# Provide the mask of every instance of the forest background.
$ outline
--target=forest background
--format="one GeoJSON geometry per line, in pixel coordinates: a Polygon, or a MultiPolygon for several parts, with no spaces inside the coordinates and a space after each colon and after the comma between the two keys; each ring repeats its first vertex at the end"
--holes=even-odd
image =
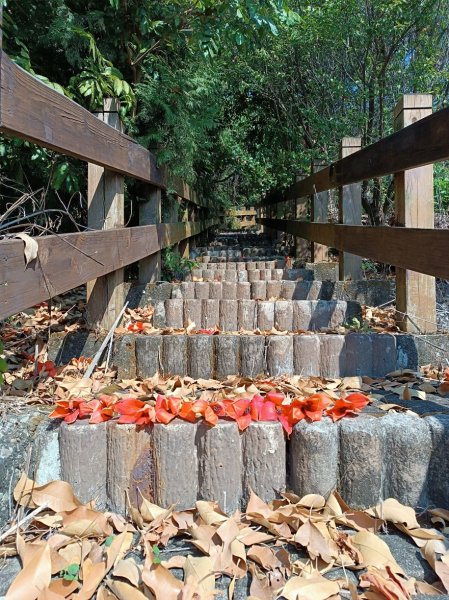
{"type": "MultiPolygon", "coordinates": [[[[403,93],[433,93],[435,110],[447,105],[449,92],[449,0],[264,0],[103,0],[0,0],[3,4],[3,49],[22,67],[92,111],[102,106],[104,97],[119,97],[125,131],[157,155],[159,161],[210,199],[219,212],[222,208],[255,204],[270,190],[287,186],[298,176],[309,174],[314,160],[329,163],[338,158],[341,137],[361,135],[365,146],[392,132],[392,108],[403,93]]],[[[62,201],[75,220],[82,223],[86,216],[85,195],[86,165],[24,141],[0,138],[0,212],[25,193],[30,199],[21,206],[26,213],[39,207],[51,208],[62,201]]],[[[367,223],[380,224],[391,222],[393,197],[391,177],[363,184],[363,202],[367,223]]],[[[435,201],[438,214],[447,214],[449,203],[449,168],[446,162],[435,166],[435,201]]],[[[127,199],[140,196],[139,183],[128,181],[127,199]]],[[[63,218],[53,220],[54,229],[67,227],[63,218]]]]}

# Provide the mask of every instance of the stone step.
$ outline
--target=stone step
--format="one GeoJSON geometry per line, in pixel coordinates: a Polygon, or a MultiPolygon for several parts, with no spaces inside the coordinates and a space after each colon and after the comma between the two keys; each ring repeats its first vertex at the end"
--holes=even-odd
{"type": "MultiPolygon", "coordinates": [[[[190,275],[185,276],[186,281],[222,281],[239,282],[268,281],[274,280],[277,281],[288,280],[288,275],[284,269],[230,269],[226,268],[220,269],[204,269],[194,268],[190,275]]],[[[313,274],[307,271],[302,278],[311,280],[313,274]]],[[[217,264],[226,267],[228,263],[219,263],[217,264]]],[[[246,263],[249,265],[256,265],[256,263],[246,263]]]]}
{"type": "MultiPolygon", "coordinates": [[[[251,331],[258,329],[262,331],[270,331],[274,328],[279,331],[318,331],[324,328],[335,328],[351,322],[355,318],[361,319],[361,306],[356,302],[335,301],[281,300],[205,299],[170,299],[156,304],[153,323],[155,327],[162,329],[168,328],[181,329],[194,322],[196,326],[194,330],[217,328],[224,332],[251,331]]],[[[210,287],[203,289],[204,295],[210,295],[210,287]]],[[[198,285],[197,296],[201,289],[198,285]]]]}
{"type": "Polygon", "coordinates": [[[243,256],[241,252],[233,255],[197,255],[194,252],[191,257],[194,261],[202,265],[207,264],[217,264],[230,263],[232,269],[232,264],[249,263],[256,261],[260,262],[265,261],[269,262],[273,261],[283,267],[285,263],[285,257],[279,256],[279,254],[274,252],[264,252],[256,256],[243,256]]]}
{"type": "Polygon", "coordinates": [[[271,300],[275,299],[292,300],[336,300],[353,301],[370,306],[377,306],[385,304],[394,299],[395,293],[395,287],[394,282],[383,280],[337,282],[325,281],[301,281],[295,282],[284,280],[280,281],[232,282],[228,281],[171,283],[165,282],[144,285],[136,284],[125,284],[126,297],[131,308],[145,307],[150,303],[154,305],[158,302],[171,298],[191,300],[196,299],[240,299],[271,300]]]}
{"type": "MultiPolygon", "coordinates": [[[[224,334],[217,335],[199,334],[144,335],[129,334],[115,338],[112,361],[117,368],[119,379],[148,378],[158,372],[164,375],[187,375],[193,378],[222,379],[232,375],[255,377],[259,375],[276,376],[285,375],[319,376],[330,378],[361,375],[375,377],[382,377],[398,368],[417,368],[416,362],[420,357],[427,359],[419,364],[431,362],[429,354],[419,353],[417,348],[420,337],[432,338],[434,336],[416,336],[396,334],[352,333],[345,335],[332,334],[270,335],[224,334]]],[[[53,334],[49,342],[49,359],[58,364],[67,364],[72,358],[82,356],[93,356],[101,344],[102,339],[92,334],[75,333],[67,335],[53,334]]],[[[432,350],[432,346],[422,343],[426,350],[432,350]]]]}
{"type": "Polygon", "coordinates": [[[261,246],[257,247],[246,247],[237,249],[227,248],[221,248],[204,250],[200,251],[197,249],[193,252],[200,258],[210,258],[213,263],[213,258],[223,258],[231,260],[246,258],[253,258],[270,256],[276,258],[282,253],[275,248],[261,246]]]}
{"type": "Polygon", "coordinates": [[[336,269],[320,268],[316,265],[312,268],[294,268],[296,269],[284,268],[282,265],[284,261],[265,261],[261,262],[254,262],[240,263],[231,262],[213,263],[209,262],[205,267],[201,266],[193,269],[190,274],[186,276],[186,281],[198,280],[211,281],[239,281],[243,282],[247,281],[251,282],[260,280],[264,281],[268,281],[272,280],[277,281],[285,280],[290,281],[316,280],[323,281],[338,281],[337,273],[336,269]],[[272,267],[276,263],[276,268],[272,267]]]}
{"type": "Polygon", "coordinates": [[[125,492],[128,489],[131,502],[136,503],[142,495],[164,507],[176,502],[179,508],[190,508],[198,499],[217,500],[225,511],[231,512],[244,506],[252,488],[265,502],[273,499],[279,491],[290,490],[301,496],[312,492],[327,496],[336,488],[350,506],[364,508],[390,497],[413,507],[436,506],[449,509],[449,481],[446,475],[449,467],[449,414],[423,417],[394,413],[373,416],[368,413],[334,423],[329,418],[313,423],[302,421],[296,425],[290,440],[286,440],[280,424],[275,422],[253,422],[245,432],[240,433],[235,422],[221,420],[213,429],[202,423],[194,424],[177,420],[167,425],[157,424],[150,428],[137,428],[133,425],[118,425],[115,421],[91,426],[85,421],[59,426],[58,447],[53,449],[53,460],[60,465],[61,478],[72,485],[77,496],[84,502],[96,497],[98,506],[120,512],[126,511],[125,492]],[[95,469],[85,467],[91,464],[95,456],[95,469]]]}
{"type": "Polygon", "coordinates": [[[337,300],[354,301],[371,306],[377,306],[388,303],[394,298],[394,283],[386,280],[360,281],[355,282],[307,281],[290,281],[286,280],[272,281],[237,282],[227,281],[195,282],[184,282],[172,289],[171,298],[196,299],[239,299],[268,300],[278,299],[289,300],[337,300]]]}
{"type": "Polygon", "coordinates": [[[216,262],[208,260],[196,261],[202,263],[198,270],[224,270],[237,271],[254,270],[258,269],[261,270],[284,269],[285,265],[285,259],[280,260],[276,259],[277,260],[244,261],[230,261],[216,262]]]}
{"type": "MultiPolygon", "coordinates": [[[[147,378],[157,373],[187,375],[194,377],[223,379],[233,374],[252,377],[262,374],[273,376],[288,374],[334,377],[359,375],[381,377],[397,369],[418,370],[421,365],[429,364],[438,365],[445,364],[449,351],[449,334],[406,334],[350,333],[346,335],[311,334],[276,336],[230,334],[210,335],[146,335],[130,334],[116,337],[113,349],[113,364],[118,368],[118,378],[125,379],[138,377],[147,378]]],[[[61,333],[51,334],[48,347],[48,359],[58,364],[68,364],[72,358],[93,357],[99,349],[104,337],[85,332],[61,333]]]]}

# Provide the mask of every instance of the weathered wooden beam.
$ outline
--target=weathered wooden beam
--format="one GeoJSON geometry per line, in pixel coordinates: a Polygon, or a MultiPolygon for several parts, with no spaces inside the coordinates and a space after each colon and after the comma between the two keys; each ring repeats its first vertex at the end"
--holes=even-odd
{"type": "MultiPolygon", "coordinates": [[[[139,202],[139,221],[140,225],[157,224],[161,224],[161,190],[157,188],[151,188],[143,202],[139,202]]],[[[160,281],[161,277],[162,261],[161,252],[159,251],[139,261],[139,283],[144,284],[160,281]]]]}
{"type": "Polygon", "coordinates": [[[39,247],[38,258],[26,267],[25,263],[23,242],[19,240],[11,240],[0,242],[0,320],[59,294],[65,292],[94,279],[144,258],[166,247],[198,234],[205,230],[218,224],[218,219],[212,219],[207,221],[140,226],[106,231],[93,231],[61,235],[44,236],[37,239],[39,247]]]}
{"type": "MultiPolygon", "coordinates": [[[[117,229],[125,227],[124,204],[124,176],[94,164],[88,163],[88,188],[87,192],[88,214],[88,225],[89,229],[105,230],[117,229]]],[[[87,298],[86,309],[87,321],[91,329],[105,329],[109,331],[115,322],[124,304],[124,269],[122,268],[87,283],[87,298]]],[[[117,130],[122,131],[122,125],[119,115],[119,102],[115,99],[109,98],[104,100],[103,111],[96,113],[97,118],[117,130]]]]}
{"type": "MultiPolygon", "coordinates": [[[[311,221],[316,222],[325,223],[329,221],[329,191],[312,194],[311,199],[310,215],[311,221]]],[[[329,259],[328,253],[329,249],[327,246],[315,243],[311,243],[311,262],[327,262],[329,259]]],[[[313,172],[316,173],[326,167],[319,161],[315,161],[313,165],[313,172]]],[[[296,218],[300,218],[298,214],[296,218]]]]}
{"type": "Polygon", "coordinates": [[[157,166],[155,157],[146,149],[131,138],[97,119],[93,114],[40,81],[16,65],[1,49],[0,99],[0,131],[9,136],[23,138],[62,153],[147,182],[160,187],[165,187],[164,177],[157,166]]]}
{"type": "MultiPolygon", "coordinates": [[[[362,210],[361,187],[361,183],[354,183],[339,188],[339,224],[361,225],[362,210]]],[[[349,279],[354,281],[361,279],[362,273],[362,260],[360,256],[344,252],[339,252],[339,279],[344,281],[349,279]]],[[[345,137],[342,141],[340,151],[342,159],[360,152],[362,141],[360,137],[345,137]]]]}
{"type": "Polygon", "coordinates": [[[449,158],[449,108],[445,108],[404,128],[377,142],[360,150],[355,156],[349,156],[333,163],[321,171],[293,184],[282,193],[273,193],[260,203],[267,205],[274,204],[287,200],[310,196],[315,193],[369,179],[375,178],[445,160],[449,158]]]}
{"type": "MultiPolygon", "coordinates": [[[[436,283],[434,278],[424,274],[398,268],[396,268],[396,320],[399,327],[404,331],[417,333],[422,332],[433,332],[437,330],[436,315],[436,283]]],[[[395,188],[395,209],[396,223],[406,227],[413,227],[430,229],[434,227],[434,200],[433,165],[426,165],[408,171],[397,173],[394,180],[395,188]]],[[[432,113],[432,96],[427,94],[404,95],[394,108],[394,130],[400,130],[421,119],[425,118],[432,113]]]]}
{"type": "Polygon", "coordinates": [[[449,230],[440,230],[394,227],[372,227],[349,225],[327,224],[269,219],[256,219],[259,223],[274,229],[283,231],[344,251],[377,261],[445,279],[449,279],[449,230]]]}

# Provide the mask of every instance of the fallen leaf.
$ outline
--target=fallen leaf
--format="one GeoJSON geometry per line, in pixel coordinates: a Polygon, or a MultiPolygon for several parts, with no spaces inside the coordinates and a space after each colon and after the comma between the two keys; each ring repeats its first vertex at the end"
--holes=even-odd
{"type": "Polygon", "coordinates": [[[207,556],[203,557],[197,557],[187,556],[184,567],[184,580],[186,583],[189,578],[196,588],[196,589],[202,600],[212,599],[216,595],[215,586],[215,576],[213,570],[213,564],[211,558],[207,556]]]}
{"type": "Polygon", "coordinates": [[[78,537],[108,537],[113,533],[111,525],[108,522],[107,518],[103,513],[90,509],[85,506],[81,506],[70,512],[61,512],[63,526],[60,532],[66,535],[78,537]]]}
{"type": "Polygon", "coordinates": [[[21,553],[23,567],[10,586],[6,595],[6,600],[35,600],[41,591],[47,589],[51,580],[51,555],[50,546],[45,543],[41,546],[35,549],[28,560],[24,554],[26,545],[22,538],[18,536],[21,541],[23,550],[21,553]]]}
{"type": "Polygon", "coordinates": [[[363,564],[359,567],[366,567],[371,566],[381,568],[389,565],[395,573],[403,574],[402,570],[396,562],[386,543],[374,534],[368,531],[359,531],[351,539],[352,543],[359,549],[363,557],[363,564]]]}
{"type": "Polygon", "coordinates": [[[108,582],[108,585],[112,591],[119,600],[148,600],[148,597],[135,587],[125,582],[115,580],[108,582]]]}
{"type": "Polygon", "coordinates": [[[326,537],[322,530],[319,529],[319,524],[313,524],[309,518],[298,530],[294,537],[294,542],[306,548],[312,560],[313,560],[320,556],[325,562],[330,563],[338,556],[338,549],[335,543],[330,537],[326,537]]]}
{"type": "Polygon", "coordinates": [[[24,251],[26,266],[37,258],[38,254],[38,244],[37,240],[31,237],[25,233],[22,232],[15,235],[15,238],[19,238],[23,240],[25,245],[24,251]]]}
{"type": "Polygon", "coordinates": [[[340,588],[340,582],[328,580],[318,574],[310,578],[304,578],[299,576],[291,577],[281,591],[281,596],[287,600],[325,600],[339,594],[340,588]]]}
{"type": "Polygon", "coordinates": [[[30,508],[36,508],[39,506],[46,505],[52,510],[57,513],[67,511],[71,511],[81,506],[81,502],[76,498],[71,487],[68,483],[61,481],[54,481],[42,486],[37,486],[34,481],[28,478],[26,474],[22,474],[14,490],[14,499],[22,506],[26,506],[30,508]]]}
{"type": "Polygon", "coordinates": [[[413,529],[421,527],[417,521],[415,512],[413,508],[403,505],[394,498],[389,498],[367,512],[380,519],[388,521],[396,524],[397,523],[404,525],[408,529],[413,529]]]}
{"type": "Polygon", "coordinates": [[[360,586],[372,590],[379,592],[385,600],[410,600],[410,593],[414,591],[414,582],[409,583],[406,578],[396,574],[388,566],[384,569],[379,569],[368,565],[367,573],[362,574],[360,578],[360,586]]]}
{"type": "Polygon", "coordinates": [[[182,582],[177,579],[170,571],[159,564],[151,564],[150,566],[146,565],[145,566],[142,573],[142,579],[154,595],[157,600],[179,600],[179,594],[183,587],[182,582]]]}

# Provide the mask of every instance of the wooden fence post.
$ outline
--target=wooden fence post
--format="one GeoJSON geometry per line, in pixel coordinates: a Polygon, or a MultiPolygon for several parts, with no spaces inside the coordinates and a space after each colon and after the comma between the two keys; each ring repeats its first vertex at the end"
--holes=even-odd
{"type": "MultiPolygon", "coordinates": [[[[181,258],[188,259],[190,255],[190,238],[186,238],[179,243],[179,250],[181,258]]],[[[186,224],[189,220],[189,202],[186,202],[182,211],[182,222],[186,224]]]]}
{"type": "MultiPolygon", "coordinates": [[[[148,198],[146,201],[139,203],[139,225],[161,224],[161,201],[162,193],[160,188],[150,188],[148,198]]],[[[161,277],[161,266],[162,260],[160,251],[159,251],[139,261],[139,283],[144,284],[160,281],[161,277]]]]}
{"type": "MultiPolygon", "coordinates": [[[[329,199],[330,191],[326,191],[322,192],[316,193],[311,196],[311,222],[327,223],[329,220],[328,214],[329,208],[329,199]]],[[[311,260],[313,263],[318,262],[325,262],[329,260],[328,253],[329,249],[327,246],[313,242],[311,244],[311,260]]],[[[313,172],[316,173],[323,169],[326,165],[320,162],[316,161],[313,164],[313,172]]]]}
{"type": "MultiPolygon", "coordinates": [[[[355,183],[350,185],[344,186],[339,188],[339,223],[349,225],[361,225],[361,216],[362,212],[361,197],[361,183],[355,183]]],[[[362,257],[344,252],[339,252],[339,280],[345,280],[349,279],[354,281],[361,279],[362,273],[362,257]]],[[[345,158],[361,149],[361,137],[345,137],[341,143],[341,158],[345,158]]]]}
{"type": "MultiPolygon", "coordinates": [[[[435,278],[430,276],[402,269],[396,267],[396,293],[397,323],[401,330],[411,332],[429,332],[436,331],[436,293],[435,278]]],[[[395,208],[396,224],[416,228],[434,228],[433,169],[433,165],[427,165],[395,174],[395,208]]],[[[432,96],[427,94],[403,95],[394,110],[394,126],[395,132],[431,114],[432,110],[432,96]]]]}
{"type": "MultiPolygon", "coordinates": [[[[88,226],[93,229],[106,230],[124,227],[124,177],[102,167],[89,163],[88,168],[88,226]]],[[[87,283],[87,319],[90,327],[109,330],[112,326],[124,304],[124,269],[122,268],[87,283]]],[[[104,100],[103,112],[97,113],[98,118],[118,130],[122,128],[118,112],[119,105],[116,99],[109,98],[104,100]]],[[[120,248],[116,248],[116,253],[120,254],[120,248]]]]}

